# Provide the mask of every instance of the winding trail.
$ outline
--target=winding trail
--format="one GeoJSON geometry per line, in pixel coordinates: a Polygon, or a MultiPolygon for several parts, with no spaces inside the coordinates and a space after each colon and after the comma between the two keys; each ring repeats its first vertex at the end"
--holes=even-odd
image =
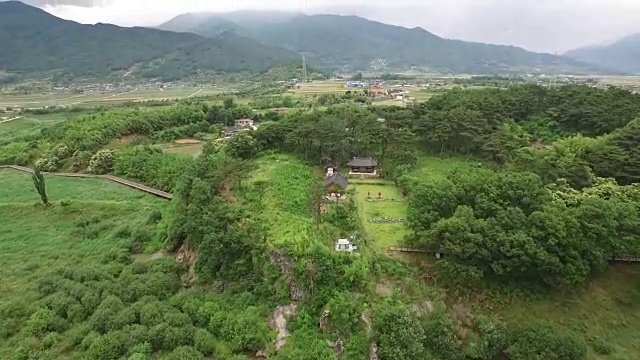
{"type": "MultiPolygon", "coordinates": [[[[103,178],[126,186],[154,195],[169,200],[173,198],[172,194],[158,189],[152,188],[142,184],[114,176],[110,175],[96,175],[88,174],[68,173],[64,173],[42,172],[46,175],[66,177],[77,178],[103,178]]],[[[0,168],[6,168],[29,173],[34,173],[33,169],[26,167],[14,165],[2,165],[0,168]]]]}

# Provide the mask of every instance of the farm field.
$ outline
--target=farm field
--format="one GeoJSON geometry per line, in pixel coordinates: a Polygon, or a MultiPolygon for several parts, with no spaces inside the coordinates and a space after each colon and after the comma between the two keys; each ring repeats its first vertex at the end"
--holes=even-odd
{"type": "Polygon", "coordinates": [[[290,93],[300,96],[311,95],[318,95],[327,93],[331,93],[344,92],[348,90],[345,86],[345,82],[332,82],[328,81],[325,82],[300,83],[300,89],[297,88],[297,86],[289,90],[290,93]]]}
{"type": "Polygon", "coordinates": [[[111,105],[128,102],[133,102],[149,100],[160,100],[201,96],[212,95],[220,93],[223,90],[216,88],[179,87],[181,88],[169,88],[164,90],[156,89],[146,89],[136,90],[118,93],[107,93],[103,94],[98,92],[81,94],[40,94],[13,96],[4,95],[0,97],[0,107],[11,107],[40,108],[48,106],[65,106],[86,107],[105,105],[111,105]]]}

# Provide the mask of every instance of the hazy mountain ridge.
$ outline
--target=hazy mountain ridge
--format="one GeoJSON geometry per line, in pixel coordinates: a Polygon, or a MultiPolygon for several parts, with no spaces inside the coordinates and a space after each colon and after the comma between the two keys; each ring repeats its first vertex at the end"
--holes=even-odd
{"type": "Polygon", "coordinates": [[[572,50],[563,55],[573,58],[577,60],[594,64],[601,67],[613,69],[618,69],[627,73],[636,74],[640,74],[640,33],[636,33],[622,38],[609,44],[605,45],[590,46],[572,50]]]}
{"type": "Polygon", "coordinates": [[[177,78],[191,75],[199,71],[232,72],[244,71],[261,72],[298,58],[296,53],[262,44],[255,40],[232,33],[222,32],[210,37],[204,37],[189,33],[179,33],[139,27],[125,28],[108,24],[86,25],[58,18],[40,9],[18,2],[0,2],[0,43],[4,45],[0,57],[0,69],[16,72],[45,72],[54,70],[79,75],[98,76],[129,69],[134,63],[140,65],[140,76],[158,76],[166,78],[177,78]]]}
{"type": "MultiPolygon", "coordinates": [[[[530,52],[519,47],[476,43],[442,38],[422,28],[410,29],[369,20],[356,16],[326,15],[301,15],[292,13],[290,17],[283,16],[277,21],[246,21],[241,24],[235,23],[242,29],[233,30],[251,36],[264,43],[288,49],[303,54],[320,66],[336,69],[359,70],[369,70],[372,62],[379,63],[383,61],[388,69],[406,69],[414,67],[443,72],[466,73],[484,73],[529,72],[538,70],[544,72],[568,71],[577,72],[599,72],[596,67],[568,58],[530,52]]],[[[232,21],[232,13],[209,13],[209,20],[202,21],[202,14],[189,14],[175,17],[187,22],[190,15],[194,24],[199,20],[195,30],[190,30],[205,36],[213,36],[215,32],[209,33],[205,30],[208,24],[223,21],[232,21]]]]}

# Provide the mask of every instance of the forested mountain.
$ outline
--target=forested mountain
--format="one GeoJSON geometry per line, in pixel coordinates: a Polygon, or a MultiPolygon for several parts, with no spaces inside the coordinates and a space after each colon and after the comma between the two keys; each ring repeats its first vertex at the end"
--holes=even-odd
{"type": "Polygon", "coordinates": [[[236,23],[214,15],[209,13],[189,13],[185,14],[182,14],[159,26],[158,29],[163,30],[177,32],[188,32],[209,37],[214,37],[226,31],[233,31],[239,34],[242,33],[248,34],[248,32],[236,23]]]}
{"type": "Polygon", "coordinates": [[[262,44],[252,39],[228,32],[217,33],[215,37],[207,38],[187,33],[176,33],[144,28],[124,28],[108,24],[86,25],[60,19],[42,10],[17,2],[0,2],[0,44],[4,44],[0,56],[0,69],[18,72],[35,72],[57,70],[78,75],[105,75],[115,71],[128,71],[133,65],[137,65],[135,75],[146,76],[161,76],[168,80],[191,75],[199,71],[232,72],[240,71],[261,72],[297,58],[295,53],[262,44]]]}
{"type": "Polygon", "coordinates": [[[577,49],[567,52],[565,56],[573,58],[579,61],[587,62],[604,68],[615,69],[629,73],[636,74],[640,74],[640,32],[623,38],[611,44],[599,46],[590,46],[577,49]]]}
{"type": "MultiPolygon", "coordinates": [[[[598,70],[593,67],[572,59],[560,57],[556,67],[554,55],[533,53],[517,47],[485,44],[445,39],[435,35],[421,28],[410,29],[381,23],[354,16],[322,15],[298,15],[288,19],[283,16],[276,21],[249,21],[235,22],[244,30],[234,29],[243,34],[250,33],[253,37],[266,43],[292,50],[305,55],[321,66],[337,69],[360,70],[369,70],[372,62],[382,59],[388,68],[397,69],[406,69],[414,67],[444,72],[465,73],[492,73],[542,71],[554,71],[592,72],[598,70]]],[[[221,14],[209,14],[208,20],[203,20],[207,14],[189,14],[180,16],[160,27],[166,28],[175,23],[181,24],[180,31],[188,31],[209,36],[216,36],[218,27],[213,26],[214,31],[208,32],[207,28],[224,20],[226,24],[234,18],[221,14]],[[192,27],[184,25],[191,18],[192,27]]]]}

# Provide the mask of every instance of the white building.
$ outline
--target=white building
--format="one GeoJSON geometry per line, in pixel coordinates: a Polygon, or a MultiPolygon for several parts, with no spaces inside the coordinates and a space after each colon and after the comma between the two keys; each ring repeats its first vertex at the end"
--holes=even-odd
{"type": "Polygon", "coordinates": [[[336,251],[341,252],[352,252],[356,250],[357,250],[357,246],[353,245],[348,239],[339,239],[336,244],[336,251]]]}

